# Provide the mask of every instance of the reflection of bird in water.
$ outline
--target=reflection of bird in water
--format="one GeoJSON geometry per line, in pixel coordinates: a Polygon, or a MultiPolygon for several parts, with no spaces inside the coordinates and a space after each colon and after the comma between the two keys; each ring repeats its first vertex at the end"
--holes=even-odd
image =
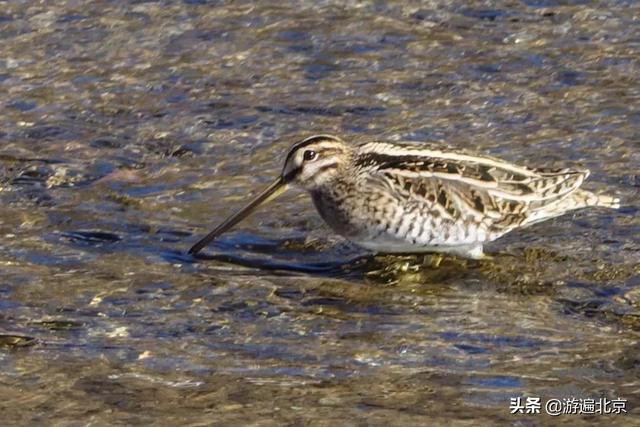
{"type": "Polygon", "coordinates": [[[393,253],[444,252],[475,258],[481,258],[483,243],[494,240],[510,231],[555,217],[575,209],[593,206],[619,208],[619,199],[578,189],[590,172],[586,170],[530,168],[519,166],[494,158],[439,148],[398,143],[373,142],[352,146],[333,135],[315,135],[293,145],[286,158],[283,170],[278,179],[252,201],[192,247],[189,252],[195,254],[218,236],[232,227],[265,202],[279,196],[291,183],[309,192],[320,215],[333,230],[360,246],[376,252],[393,253]]]}

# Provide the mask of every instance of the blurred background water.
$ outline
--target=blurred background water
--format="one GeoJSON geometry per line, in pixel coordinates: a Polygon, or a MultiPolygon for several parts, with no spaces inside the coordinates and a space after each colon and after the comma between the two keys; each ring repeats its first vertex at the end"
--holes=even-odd
{"type": "Polygon", "coordinates": [[[540,425],[548,423],[640,425],[640,195],[640,7],[633,1],[344,1],[243,2],[195,0],[125,1],[0,1],[0,420],[5,424],[105,425],[109,424],[204,425],[540,425]],[[622,197],[622,209],[581,211],[512,234],[487,248],[494,260],[478,263],[447,257],[437,269],[416,258],[371,256],[328,231],[304,193],[294,190],[219,239],[198,261],[184,254],[190,245],[278,174],[289,144],[313,133],[335,133],[354,143],[370,139],[434,141],[534,166],[572,166],[592,169],[586,188],[622,197]],[[628,399],[627,416],[509,415],[509,398],[519,396],[628,399]]]}

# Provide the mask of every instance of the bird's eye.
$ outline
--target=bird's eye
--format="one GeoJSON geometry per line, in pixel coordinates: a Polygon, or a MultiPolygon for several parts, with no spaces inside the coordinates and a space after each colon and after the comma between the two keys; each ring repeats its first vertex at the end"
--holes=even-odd
{"type": "Polygon", "coordinates": [[[312,150],[306,150],[303,155],[303,159],[306,161],[312,161],[316,159],[317,155],[318,154],[314,151],[312,150]]]}

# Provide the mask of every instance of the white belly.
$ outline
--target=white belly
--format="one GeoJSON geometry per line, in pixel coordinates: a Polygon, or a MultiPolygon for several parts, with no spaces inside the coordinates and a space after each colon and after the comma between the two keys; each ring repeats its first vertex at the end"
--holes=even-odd
{"type": "Polygon", "coordinates": [[[478,243],[458,245],[419,245],[404,241],[393,239],[378,238],[373,240],[352,240],[355,244],[371,251],[383,253],[420,253],[429,252],[448,253],[461,256],[466,258],[477,259],[483,258],[483,248],[482,243],[478,243]]]}

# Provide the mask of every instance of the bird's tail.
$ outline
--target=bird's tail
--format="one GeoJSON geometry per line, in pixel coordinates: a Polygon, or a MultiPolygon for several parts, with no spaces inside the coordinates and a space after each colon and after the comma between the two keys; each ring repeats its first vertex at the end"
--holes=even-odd
{"type": "Polygon", "coordinates": [[[620,199],[605,195],[597,195],[589,191],[578,189],[569,196],[544,208],[533,212],[522,225],[529,225],[562,215],[573,210],[589,207],[603,207],[617,209],[620,207],[620,199]]]}
{"type": "Polygon", "coordinates": [[[579,209],[585,207],[603,207],[617,209],[620,207],[620,199],[606,195],[597,195],[588,191],[580,189],[576,191],[569,197],[561,202],[561,204],[565,201],[567,210],[579,209]]]}

